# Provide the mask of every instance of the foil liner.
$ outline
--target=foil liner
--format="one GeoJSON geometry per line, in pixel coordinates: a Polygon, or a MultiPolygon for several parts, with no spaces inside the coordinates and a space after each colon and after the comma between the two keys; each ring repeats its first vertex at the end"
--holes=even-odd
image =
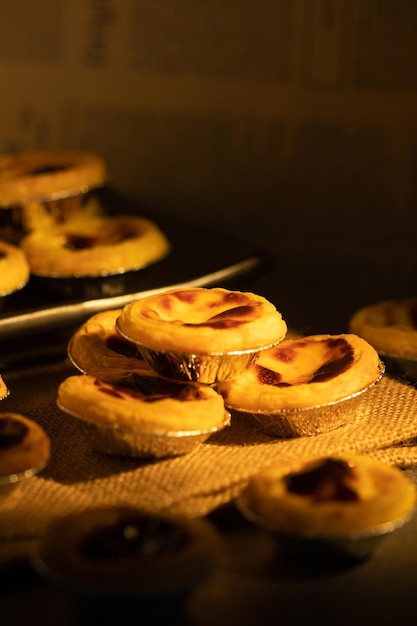
{"type": "Polygon", "coordinates": [[[357,530],[341,535],[314,535],[306,533],[289,533],[277,527],[258,515],[250,508],[245,500],[244,491],[239,494],[235,500],[236,507],[246,520],[269,533],[274,539],[279,550],[284,554],[292,558],[311,559],[317,563],[328,562],[358,562],[371,557],[375,550],[384,538],[402,527],[411,520],[416,512],[412,511],[398,518],[365,529],[357,530]]]}
{"type": "Polygon", "coordinates": [[[46,224],[60,224],[77,215],[91,197],[93,190],[84,188],[67,195],[65,193],[50,197],[40,198],[35,201],[27,202],[10,206],[0,206],[0,238],[14,244],[18,244],[24,235],[36,228],[42,227],[46,224]]]}
{"type": "Polygon", "coordinates": [[[137,290],[138,286],[138,278],[140,270],[131,270],[113,274],[109,274],[85,276],[71,276],[67,277],[32,275],[31,282],[39,289],[49,294],[53,293],[63,299],[86,300],[90,300],[117,296],[137,290]]]}
{"type": "Polygon", "coordinates": [[[176,380],[195,382],[209,385],[228,380],[232,380],[254,364],[262,351],[272,348],[276,343],[263,347],[250,350],[235,351],[228,353],[186,353],[170,351],[158,350],[137,342],[135,342],[142,357],[154,371],[165,377],[176,380]]]}
{"type": "Polygon", "coordinates": [[[163,458],[184,455],[190,452],[200,444],[207,440],[211,435],[229,425],[231,420],[230,413],[225,410],[222,423],[218,426],[207,429],[172,431],[147,431],[122,426],[115,423],[110,424],[88,420],[78,415],[57,404],[60,409],[78,420],[81,431],[96,451],[105,454],[144,458],[163,458]]]}
{"type": "Polygon", "coordinates": [[[384,374],[385,368],[382,363],[380,373],[375,381],[356,393],[331,403],[305,408],[286,409],[263,411],[248,411],[227,405],[226,406],[237,419],[240,413],[253,417],[259,430],[268,436],[280,438],[290,438],[302,436],[313,436],[331,431],[354,421],[356,417],[356,410],[362,399],[364,394],[371,390],[381,379],[384,374]]]}
{"type": "Polygon", "coordinates": [[[4,476],[0,476],[0,501],[4,498],[8,496],[18,486],[24,481],[38,474],[45,468],[47,464],[47,459],[45,462],[36,466],[27,469],[23,471],[18,472],[9,474],[4,476]]]}

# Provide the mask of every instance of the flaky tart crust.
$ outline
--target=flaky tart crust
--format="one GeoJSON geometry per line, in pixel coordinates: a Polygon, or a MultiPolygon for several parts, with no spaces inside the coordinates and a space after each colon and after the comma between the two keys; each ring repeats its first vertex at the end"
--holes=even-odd
{"type": "Polygon", "coordinates": [[[24,287],[28,282],[30,275],[30,266],[25,254],[22,249],[17,246],[7,242],[0,240],[0,297],[7,295],[24,287]]]}
{"type": "Polygon", "coordinates": [[[280,313],[272,303],[262,296],[249,292],[232,291],[221,288],[181,288],[171,290],[135,301],[124,306],[117,320],[116,325],[120,333],[132,341],[157,350],[185,353],[218,354],[245,351],[254,351],[277,343],[285,337],[287,326],[280,313]]]}
{"type": "Polygon", "coordinates": [[[107,178],[107,167],[102,158],[94,153],[76,150],[38,150],[0,156],[0,206],[7,207],[26,203],[31,201],[47,199],[55,199],[85,192],[92,188],[103,185],[107,178]]]}
{"type": "Polygon", "coordinates": [[[224,405],[222,397],[213,389],[207,386],[191,384],[187,385],[165,380],[152,374],[142,376],[145,380],[135,385],[135,389],[140,389],[143,382],[150,387],[150,393],[144,393],[139,390],[133,390],[121,380],[110,383],[86,374],[67,377],[58,387],[57,404],[64,411],[89,421],[105,424],[115,424],[146,432],[170,432],[217,428],[224,423],[224,405]]]}
{"type": "Polygon", "coordinates": [[[352,454],[338,454],[332,457],[296,464],[291,473],[283,471],[281,467],[274,465],[251,477],[241,495],[245,508],[252,512],[270,528],[293,535],[300,534],[313,537],[343,536],[354,532],[369,530],[412,513],[416,505],[416,490],[414,484],[397,468],[364,455],[352,454]],[[321,478],[313,477],[314,470],[323,472],[321,478]],[[334,472],[337,468],[339,476],[334,472]]]}
{"type": "Polygon", "coordinates": [[[13,474],[18,474],[30,470],[39,470],[43,468],[49,460],[50,454],[50,441],[49,437],[42,427],[36,422],[19,413],[9,412],[4,412],[0,414],[0,431],[2,428],[2,419],[12,419],[22,424],[27,429],[23,439],[18,441],[12,445],[2,446],[0,454],[0,478],[6,478],[13,474]]]}
{"type": "Polygon", "coordinates": [[[138,371],[150,369],[146,362],[140,357],[136,344],[127,341],[118,333],[115,324],[117,318],[121,312],[121,308],[96,313],[89,318],[73,333],[68,345],[68,355],[73,364],[84,373],[95,375],[99,372],[105,376],[105,370],[138,371]]]}
{"type": "Polygon", "coordinates": [[[247,411],[270,411],[307,408],[325,405],[351,396],[365,389],[379,379],[384,370],[376,350],[364,340],[354,334],[345,333],[337,335],[325,334],[308,336],[297,339],[286,339],[277,346],[260,354],[256,363],[232,381],[220,382],[217,389],[223,395],[226,406],[247,411]]]}
{"type": "Polygon", "coordinates": [[[349,320],[349,329],[369,342],[376,350],[382,354],[406,358],[417,358],[417,298],[401,298],[383,301],[360,309],[349,320]]]}
{"type": "Polygon", "coordinates": [[[100,276],[113,275],[142,268],[165,257],[171,249],[168,239],[155,223],[145,218],[131,215],[113,216],[88,216],[75,218],[61,225],[53,225],[48,228],[31,232],[23,238],[20,244],[28,259],[32,274],[39,276],[55,277],[100,276]]]}

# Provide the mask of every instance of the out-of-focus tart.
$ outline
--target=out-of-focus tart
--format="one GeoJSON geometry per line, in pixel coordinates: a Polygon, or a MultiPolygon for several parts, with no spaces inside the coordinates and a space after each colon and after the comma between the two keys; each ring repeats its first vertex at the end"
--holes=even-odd
{"type": "Polygon", "coordinates": [[[28,261],[23,251],[16,245],[0,240],[0,299],[19,291],[28,283],[30,275],[30,269],[28,261]]]}
{"type": "Polygon", "coordinates": [[[368,341],[379,353],[387,366],[387,372],[403,375],[415,383],[417,382],[417,298],[398,298],[384,301],[361,308],[349,319],[349,326],[350,330],[368,341]]]}
{"type": "Polygon", "coordinates": [[[50,455],[50,440],[48,435],[38,423],[20,414],[9,412],[2,412],[0,416],[0,495],[4,494],[22,480],[38,473],[47,465],[50,455]]]}
{"type": "Polygon", "coordinates": [[[129,341],[123,338],[115,327],[115,322],[122,309],[114,309],[100,312],[93,315],[82,324],[71,337],[68,346],[68,355],[71,361],[80,372],[93,375],[100,371],[102,379],[106,374],[106,370],[112,371],[116,370],[135,371],[150,370],[148,364],[142,359],[135,343],[129,341]]]}
{"type": "Polygon", "coordinates": [[[78,212],[83,205],[90,191],[103,185],[107,178],[107,167],[102,158],[94,153],[77,150],[39,150],[0,155],[0,213],[1,235],[15,243],[28,231],[64,221],[78,212]]]}
{"type": "Polygon", "coordinates": [[[112,382],[103,381],[105,375],[109,376],[109,369],[102,376],[98,373],[96,377],[85,374],[68,377],[59,385],[56,404],[63,411],[79,420],[80,425],[94,448],[101,452],[142,457],[157,457],[172,456],[186,453],[205,440],[213,433],[223,428],[230,423],[230,414],[225,410],[222,397],[211,387],[195,384],[186,384],[166,379],[152,373],[116,372],[122,377],[112,382]]]}
{"type": "Polygon", "coordinates": [[[297,547],[313,547],[323,554],[327,551],[361,558],[369,554],[377,540],[408,522],[414,512],[416,504],[416,488],[403,472],[397,468],[367,456],[346,453],[318,459],[310,462],[300,463],[289,473],[274,465],[253,476],[237,499],[237,506],[248,519],[284,538],[287,543],[292,539],[297,547]]]}
{"type": "Polygon", "coordinates": [[[137,344],[143,357],[154,370],[168,377],[211,384],[218,381],[232,378],[255,362],[260,352],[280,342],[285,337],[287,326],[280,313],[273,304],[261,296],[250,292],[231,291],[223,288],[182,288],[170,290],[135,301],[124,306],[116,322],[117,329],[123,336],[137,344]]]}
{"type": "Polygon", "coordinates": [[[115,506],[89,509],[58,519],[51,523],[31,561],[35,571],[50,582],[74,593],[85,602],[90,601],[89,609],[106,615],[116,613],[118,618],[127,614],[137,614],[151,603],[181,602],[196,588],[215,574],[223,560],[222,542],[214,527],[206,520],[148,514],[132,507],[115,506]]]}
{"type": "Polygon", "coordinates": [[[356,407],[361,395],[375,385],[381,378],[384,368],[375,349],[363,339],[349,333],[337,335],[321,334],[285,340],[275,347],[262,353],[254,365],[234,380],[221,383],[216,387],[224,398],[226,407],[236,412],[250,413],[255,417],[263,430],[269,434],[279,436],[313,435],[331,430],[349,422],[354,416],[356,407]]]}
{"type": "Polygon", "coordinates": [[[2,400],[10,395],[10,392],[2,376],[0,374],[0,400],[2,400]]]}
{"type": "Polygon", "coordinates": [[[62,294],[91,297],[114,296],[126,290],[129,280],[134,280],[137,288],[137,271],[164,258],[170,250],[170,245],[165,235],[154,222],[145,218],[131,215],[111,216],[101,216],[75,217],[65,223],[45,229],[33,231],[24,237],[20,244],[28,259],[31,269],[31,273],[52,289],[58,290],[62,294]]]}

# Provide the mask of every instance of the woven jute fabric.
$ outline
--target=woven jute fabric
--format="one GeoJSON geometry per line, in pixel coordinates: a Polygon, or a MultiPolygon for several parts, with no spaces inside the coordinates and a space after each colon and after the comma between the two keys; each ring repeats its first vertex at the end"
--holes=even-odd
{"type": "Polygon", "coordinates": [[[409,467],[417,463],[417,389],[387,376],[361,400],[353,422],[325,434],[287,439],[272,438],[260,432],[258,423],[249,417],[232,418],[232,424],[186,455],[162,460],[134,459],[98,454],[80,431],[77,421],[62,413],[56,406],[57,386],[67,376],[75,373],[71,364],[66,361],[9,373],[5,380],[11,392],[9,398],[3,401],[2,410],[19,412],[39,422],[51,438],[52,446],[50,462],[42,473],[21,483],[7,496],[0,499],[0,561],[23,553],[42,536],[50,522],[57,517],[97,506],[127,505],[136,507],[151,514],[175,514],[195,517],[207,515],[221,505],[231,502],[251,475],[272,464],[277,464],[289,471],[294,463],[344,451],[361,452],[402,467],[409,467]]]}

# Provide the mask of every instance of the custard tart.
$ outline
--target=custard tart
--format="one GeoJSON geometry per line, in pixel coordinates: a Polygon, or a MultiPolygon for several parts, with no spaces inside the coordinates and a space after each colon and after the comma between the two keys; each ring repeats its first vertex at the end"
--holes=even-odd
{"type": "Polygon", "coordinates": [[[143,217],[131,215],[110,216],[99,215],[95,216],[79,216],[62,224],[32,231],[21,240],[20,244],[26,255],[31,268],[31,274],[37,278],[39,283],[64,295],[87,297],[115,296],[127,290],[129,279],[137,287],[138,271],[164,258],[170,252],[170,245],[166,236],[154,222],[143,217]]]}
{"type": "Polygon", "coordinates": [[[118,332],[115,325],[117,317],[122,312],[120,308],[98,312],[86,320],[74,333],[70,339],[67,350],[69,359],[80,372],[93,375],[99,371],[104,377],[106,370],[135,371],[150,370],[148,364],[142,359],[135,343],[126,340],[118,332]]]}
{"type": "Polygon", "coordinates": [[[210,384],[232,378],[255,362],[261,352],[283,340],[287,330],[286,324],[277,308],[262,296],[249,292],[233,291],[221,288],[181,288],[170,290],[132,302],[124,306],[116,322],[116,326],[121,335],[137,344],[143,357],[155,371],[168,377],[210,384]]]}
{"type": "Polygon", "coordinates": [[[230,424],[230,414],[225,410],[222,397],[211,387],[191,383],[187,384],[169,380],[151,373],[117,372],[121,377],[110,382],[105,381],[99,373],[96,377],[85,374],[70,376],[59,385],[56,403],[61,410],[77,419],[84,433],[98,451],[113,454],[143,457],[155,457],[174,456],[188,452],[215,432],[230,424]]]}
{"type": "Polygon", "coordinates": [[[358,558],[368,556],[382,537],[399,528],[409,521],[414,513],[417,501],[415,485],[400,469],[364,455],[344,453],[296,464],[291,472],[283,470],[278,465],[274,465],[252,476],[236,500],[239,509],[250,521],[274,533],[288,546],[307,549],[314,548],[321,559],[325,553],[358,558]]]}
{"type": "Polygon", "coordinates": [[[157,609],[163,604],[165,608],[172,609],[172,603],[182,602],[195,588],[204,583],[215,574],[223,561],[224,548],[222,540],[211,523],[203,518],[187,519],[183,517],[151,514],[131,506],[107,506],[87,509],[55,520],[48,528],[38,547],[31,557],[31,563],[37,573],[51,583],[75,594],[89,610],[89,614],[98,613],[108,619],[109,615],[115,617],[117,624],[126,617],[142,616],[147,622],[150,606],[157,609]]]}
{"type": "Polygon", "coordinates": [[[349,329],[367,340],[379,353],[387,367],[387,372],[414,384],[417,384],[417,298],[410,297],[386,300],[360,309],[349,320],[349,329]]]}
{"type": "Polygon", "coordinates": [[[249,413],[255,417],[261,429],[269,434],[280,436],[313,435],[334,429],[349,422],[353,418],[357,404],[363,393],[371,389],[383,376],[384,366],[375,349],[363,339],[353,334],[342,334],[338,335],[322,334],[285,340],[275,347],[262,353],[255,364],[234,380],[220,383],[217,388],[224,398],[226,406],[236,413],[249,413]]]}
{"type": "Polygon", "coordinates": [[[83,209],[86,199],[90,198],[93,190],[104,185],[108,177],[106,164],[100,156],[93,153],[79,150],[39,150],[0,155],[0,232],[2,237],[17,243],[24,234],[32,230],[65,221],[83,209]]]}
{"type": "Polygon", "coordinates": [[[13,244],[0,240],[0,298],[3,298],[21,290],[28,283],[30,276],[30,267],[25,254],[19,247],[13,244]]]}
{"type": "Polygon", "coordinates": [[[43,470],[50,458],[50,441],[49,437],[42,427],[35,421],[21,414],[10,412],[2,412],[0,416],[0,495],[5,494],[22,480],[33,476],[43,470]]]}

